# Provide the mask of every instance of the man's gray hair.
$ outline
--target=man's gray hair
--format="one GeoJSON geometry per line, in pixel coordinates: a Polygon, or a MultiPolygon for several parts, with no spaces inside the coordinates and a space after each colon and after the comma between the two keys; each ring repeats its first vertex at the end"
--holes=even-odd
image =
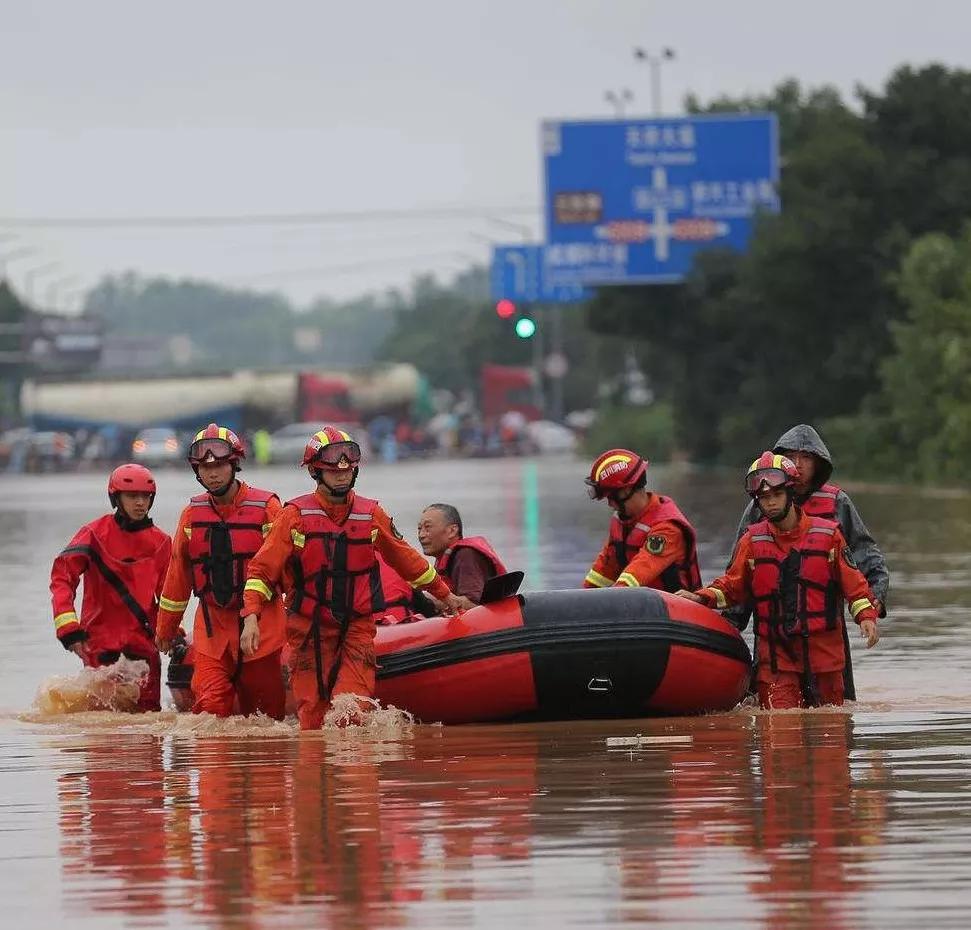
{"type": "Polygon", "coordinates": [[[459,511],[453,505],[442,503],[432,503],[424,509],[435,509],[442,513],[447,525],[457,525],[459,538],[463,537],[463,526],[461,517],[459,511]]]}

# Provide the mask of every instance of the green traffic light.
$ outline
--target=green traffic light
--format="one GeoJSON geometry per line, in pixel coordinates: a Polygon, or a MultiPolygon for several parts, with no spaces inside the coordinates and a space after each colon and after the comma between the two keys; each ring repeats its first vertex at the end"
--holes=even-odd
{"type": "Polygon", "coordinates": [[[521,317],[516,323],[515,330],[518,337],[524,339],[529,339],[535,334],[536,328],[535,322],[530,317],[521,317]]]}

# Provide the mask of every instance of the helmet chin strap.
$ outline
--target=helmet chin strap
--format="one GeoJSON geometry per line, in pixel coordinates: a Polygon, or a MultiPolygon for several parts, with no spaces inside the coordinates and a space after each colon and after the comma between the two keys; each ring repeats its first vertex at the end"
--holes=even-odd
{"type": "Polygon", "coordinates": [[[193,470],[197,481],[212,497],[221,498],[231,489],[235,481],[238,470],[238,465],[234,462],[232,465],[232,474],[229,480],[226,484],[215,490],[211,490],[201,479],[198,466],[193,466],[193,470]]]}
{"type": "Polygon", "coordinates": [[[323,484],[329,494],[342,500],[346,500],[350,492],[354,488],[359,472],[359,468],[354,466],[351,482],[346,491],[339,493],[334,490],[324,479],[325,470],[320,468],[313,469],[311,472],[312,477],[316,480],[318,484],[323,484]]]}
{"type": "Polygon", "coordinates": [[[792,488],[787,488],[787,501],[784,510],[775,516],[771,516],[765,513],[757,497],[756,498],[756,503],[763,516],[773,524],[778,524],[785,521],[791,511],[794,501],[794,496],[792,488]]]}

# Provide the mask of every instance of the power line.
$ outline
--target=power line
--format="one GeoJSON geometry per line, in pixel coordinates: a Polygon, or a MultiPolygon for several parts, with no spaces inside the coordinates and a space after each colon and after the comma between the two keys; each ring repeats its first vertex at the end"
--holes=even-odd
{"type": "Polygon", "coordinates": [[[437,262],[445,260],[464,262],[471,266],[475,264],[475,258],[465,253],[452,250],[438,252],[364,260],[348,263],[285,269],[257,273],[245,276],[233,276],[232,281],[253,283],[283,279],[304,278],[311,278],[327,275],[336,275],[386,266],[392,264],[408,264],[416,262],[437,262]]]}
{"type": "Polygon", "coordinates": [[[20,217],[0,216],[0,228],[84,229],[221,227],[234,226],[267,226],[322,225],[334,223],[385,222],[425,219],[477,218],[501,222],[502,215],[537,216],[541,209],[539,205],[492,206],[480,205],[457,205],[445,207],[355,211],[216,215],[179,215],[165,216],[149,215],[122,217],[112,216],[50,217],[20,217]]]}

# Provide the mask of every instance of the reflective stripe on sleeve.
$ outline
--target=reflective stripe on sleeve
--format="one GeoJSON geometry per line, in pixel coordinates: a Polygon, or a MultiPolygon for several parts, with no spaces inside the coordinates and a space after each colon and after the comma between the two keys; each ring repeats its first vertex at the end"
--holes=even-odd
{"type": "Polygon", "coordinates": [[[159,605],[162,610],[174,613],[183,613],[189,604],[189,600],[181,601],[177,601],[171,600],[163,596],[159,601],[159,605]]]}
{"type": "Polygon", "coordinates": [[[291,529],[291,538],[294,545],[299,548],[304,548],[305,544],[305,535],[301,533],[296,529],[291,529]]]}
{"type": "Polygon", "coordinates": [[[75,611],[71,610],[60,614],[54,617],[55,630],[57,631],[70,624],[79,622],[75,611]]]}
{"type": "Polygon", "coordinates": [[[253,578],[247,580],[244,587],[244,591],[254,591],[260,594],[267,601],[272,600],[273,596],[272,590],[260,579],[253,578]]]}
{"type": "Polygon", "coordinates": [[[437,572],[433,566],[429,566],[427,570],[421,574],[418,578],[410,582],[409,583],[411,587],[416,588],[425,586],[433,582],[437,576],[437,572]]]}
{"type": "Polygon", "coordinates": [[[618,578],[616,584],[632,587],[640,587],[640,583],[634,575],[628,572],[622,572],[618,578]]]}
{"type": "Polygon", "coordinates": [[[599,588],[613,586],[613,580],[591,569],[586,576],[585,581],[592,585],[599,588]]]}
{"type": "Polygon", "coordinates": [[[851,616],[855,619],[860,612],[872,606],[868,598],[860,598],[851,603],[850,608],[851,616]]]}

